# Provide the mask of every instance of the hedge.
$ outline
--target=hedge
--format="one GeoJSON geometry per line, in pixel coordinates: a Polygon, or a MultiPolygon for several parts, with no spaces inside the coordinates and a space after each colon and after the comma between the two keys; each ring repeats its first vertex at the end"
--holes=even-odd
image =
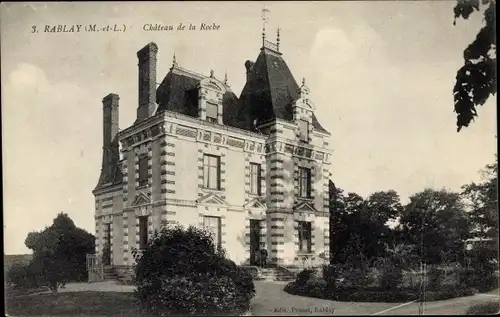
{"type": "MultiPolygon", "coordinates": [[[[328,288],[326,281],[321,281],[309,282],[304,285],[299,285],[294,281],[287,284],[284,289],[289,294],[340,301],[367,302],[403,302],[415,300],[419,300],[419,291],[404,289],[385,290],[380,288],[367,288],[363,289],[355,288],[328,288]]],[[[472,295],[476,293],[476,289],[468,287],[454,287],[446,286],[439,290],[425,292],[425,301],[430,301],[441,300],[472,295]]]]}

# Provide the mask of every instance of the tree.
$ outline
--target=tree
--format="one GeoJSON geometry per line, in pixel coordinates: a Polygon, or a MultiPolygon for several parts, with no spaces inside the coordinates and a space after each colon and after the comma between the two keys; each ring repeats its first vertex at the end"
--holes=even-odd
{"type": "MultiPolygon", "coordinates": [[[[467,127],[477,114],[476,107],[485,103],[490,96],[496,93],[496,0],[482,0],[482,4],[488,4],[488,8],[484,12],[485,25],[481,29],[476,38],[464,51],[464,65],[458,71],[456,77],[456,83],[453,90],[454,98],[454,109],[457,114],[457,131],[460,131],[462,127],[467,127]]],[[[457,18],[468,19],[471,13],[480,9],[479,0],[457,0],[457,3],[454,9],[455,18],[454,25],[457,18]]]]}
{"type": "Polygon", "coordinates": [[[389,227],[389,222],[394,221],[401,217],[403,211],[403,207],[401,204],[399,194],[393,190],[386,191],[379,191],[372,194],[367,198],[366,203],[367,209],[372,222],[374,222],[374,226],[380,230],[379,239],[382,243],[393,247],[397,244],[395,231],[389,227]]]}
{"type": "Polygon", "coordinates": [[[394,237],[393,230],[387,226],[388,220],[395,219],[402,211],[402,207],[399,201],[399,196],[395,191],[377,192],[373,194],[366,200],[358,194],[352,192],[345,195],[342,189],[336,187],[334,183],[330,181],[330,263],[343,263],[356,256],[360,253],[368,260],[385,255],[386,244],[393,244],[394,237]]]}
{"type": "Polygon", "coordinates": [[[339,250],[338,245],[340,240],[343,236],[342,234],[346,227],[342,220],[345,216],[345,207],[343,190],[336,187],[334,183],[329,179],[329,222],[330,252],[330,262],[333,263],[336,254],[339,250]]]}
{"type": "Polygon", "coordinates": [[[442,263],[444,260],[443,255],[443,251],[450,251],[454,256],[458,258],[463,256],[463,252],[465,240],[469,237],[470,229],[469,220],[460,199],[460,195],[446,190],[438,190],[427,189],[410,197],[410,203],[406,205],[403,215],[400,220],[400,229],[403,237],[407,242],[416,246],[415,250],[422,258],[425,263],[432,264],[442,263]]]}
{"type": "Polygon", "coordinates": [[[371,213],[374,220],[384,224],[386,224],[388,221],[395,220],[400,217],[403,210],[398,193],[392,189],[387,191],[379,191],[372,194],[366,199],[367,206],[371,213]]]}
{"type": "Polygon", "coordinates": [[[42,232],[30,232],[25,241],[26,246],[34,251],[31,266],[49,286],[53,292],[57,292],[57,288],[61,285],[70,280],[84,280],[86,273],[86,254],[94,252],[95,248],[95,237],[84,230],[76,227],[73,221],[69,218],[67,214],[59,213],[50,227],[46,227],[42,232]]]}
{"type": "Polygon", "coordinates": [[[498,225],[498,212],[497,208],[498,204],[498,178],[497,174],[498,164],[497,158],[494,163],[486,165],[486,166],[482,172],[482,179],[479,183],[474,182],[463,186],[462,196],[466,204],[470,209],[469,214],[473,227],[475,237],[486,239],[490,238],[498,241],[499,230],[498,225]]]}
{"type": "MultiPolygon", "coordinates": [[[[345,262],[352,253],[352,248],[350,248],[354,238],[354,235],[360,230],[354,225],[355,219],[361,213],[361,209],[363,205],[363,198],[355,193],[349,193],[346,197],[342,189],[335,187],[334,183],[330,181],[330,258],[331,263],[345,262]]],[[[358,227],[363,225],[358,223],[358,227]]]]}

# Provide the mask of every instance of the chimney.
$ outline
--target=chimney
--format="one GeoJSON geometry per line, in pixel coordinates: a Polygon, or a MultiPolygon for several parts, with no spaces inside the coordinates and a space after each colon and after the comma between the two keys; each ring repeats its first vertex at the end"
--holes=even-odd
{"type": "Polygon", "coordinates": [[[249,82],[251,77],[251,73],[253,69],[254,64],[255,63],[249,60],[248,60],[245,62],[246,72],[246,81],[249,82]]]}
{"type": "Polygon", "coordinates": [[[117,135],[119,130],[119,96],[112,93],[104,97],[102,101],[103,105],[103,146],[107,147],[111,146],[117,135]]]}
{"type": "Polygon", "coordinates": [[[119,161],[119,147],[117,135],[119,131],[119,95],[111,93],[102,99],[103,107],[103,156],[101,174],[99,184],[111,182],[114,180],[114,171],[119,161]]]}
{"type": "Polygon", "coordinates": [[[156,109],[156,69],[158,48],[155,43],[151,42],[137,52],[139,73],[139,106],[137,110],[137,122],[153,116],[156,109]]]}

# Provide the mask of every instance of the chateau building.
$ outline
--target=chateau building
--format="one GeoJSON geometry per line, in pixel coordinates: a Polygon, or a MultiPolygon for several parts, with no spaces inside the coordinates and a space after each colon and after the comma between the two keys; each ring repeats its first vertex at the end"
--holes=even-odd
{"type": "Polygon", "coordinates": [[[256,61],[245,61],[246,83],[238,99],[225,79],[216,78],[213,71],[207,76],[180,67],[175,59],[172,66],[158,87],[156,69],[158,46],[151,42],[137,52],[139,94],[137,117],[133,125],[123,130],[119,130],[119,95],[110,94],[103,98],[103,157],[101,175],[93,193],[95,197],[96,254],[102,254],[107,243],[111,250],[110,261],[118,275],[125,274],[135,262],[131,250],[144,247],[153,232],[170,223],[203,227],[210,231],[216,243],[226,249],[229,257],[238,264],[254,265],[256,252],[261,249],[267,249],[269,262],[280,265],[319,265],[328,261],[329,240],[328,191],[330,158],[329,133],[322,127],[314,113],[315,108],[304,80],[299,86],[284,60],[277,44],[265,40],[256,61]]]}

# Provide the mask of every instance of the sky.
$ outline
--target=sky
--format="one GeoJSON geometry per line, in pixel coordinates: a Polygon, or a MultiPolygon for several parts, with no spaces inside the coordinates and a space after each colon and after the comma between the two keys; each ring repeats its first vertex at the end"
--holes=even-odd
{"type": "Polygon", "coordinates": [[[61,210],[68,214],[76,225],[94,234],[94,199],[91,192],[97,183],[102,159],[102,98],[112,92],[120,95],[120,128],[125,129],[135,121],[138,96],[137,51],[152,40],[159,46],[157,80],[161,81],[169,70],[174,52],[179,66],[208,75],[213,68],[215,77],[223,80],[225,71],[233,91],[239,96],[245,80],[245,60],[256,60],[260,49],[262,28],[261,9],[268,8],[267,39],[275,41],[277,27],[281,29],[280,49],[297,82],[305,78],[320,122],[331,134],[332,162],[331,167],[332,179],[339,187],[366,197],[375,191],[395,189],[404,204],[412,194],[427,188],[459,190],[462,185],[479,179],[479,170],[493,161],[496,150],[496,99],[490,99],[479,111],[479,116],[471,126],[457,133],[452,91],[457,71],[463,63],[463,50],[472,42],[483,23],[481,14],[474,14],[469,21],[458,20],[453,26],[453,1],[349,1],[319,2],[195,2],[31,3],[1,3],[1,61],[3,170],[4,250],[6,254],[29,253],[23,242],[29,232],[44,229],[61,210]],[[125,32],[45,33],[45,26],[65,25],[69,28],[73,24],[126,25],[125,32]],[[144,24],[196,25],[195,31],[143,31],[144,24]],[[220,25],[218,30],[198,30],[201,23],[220,25]],[[39,33],[30,33],[37,26],[39,33]]]}

